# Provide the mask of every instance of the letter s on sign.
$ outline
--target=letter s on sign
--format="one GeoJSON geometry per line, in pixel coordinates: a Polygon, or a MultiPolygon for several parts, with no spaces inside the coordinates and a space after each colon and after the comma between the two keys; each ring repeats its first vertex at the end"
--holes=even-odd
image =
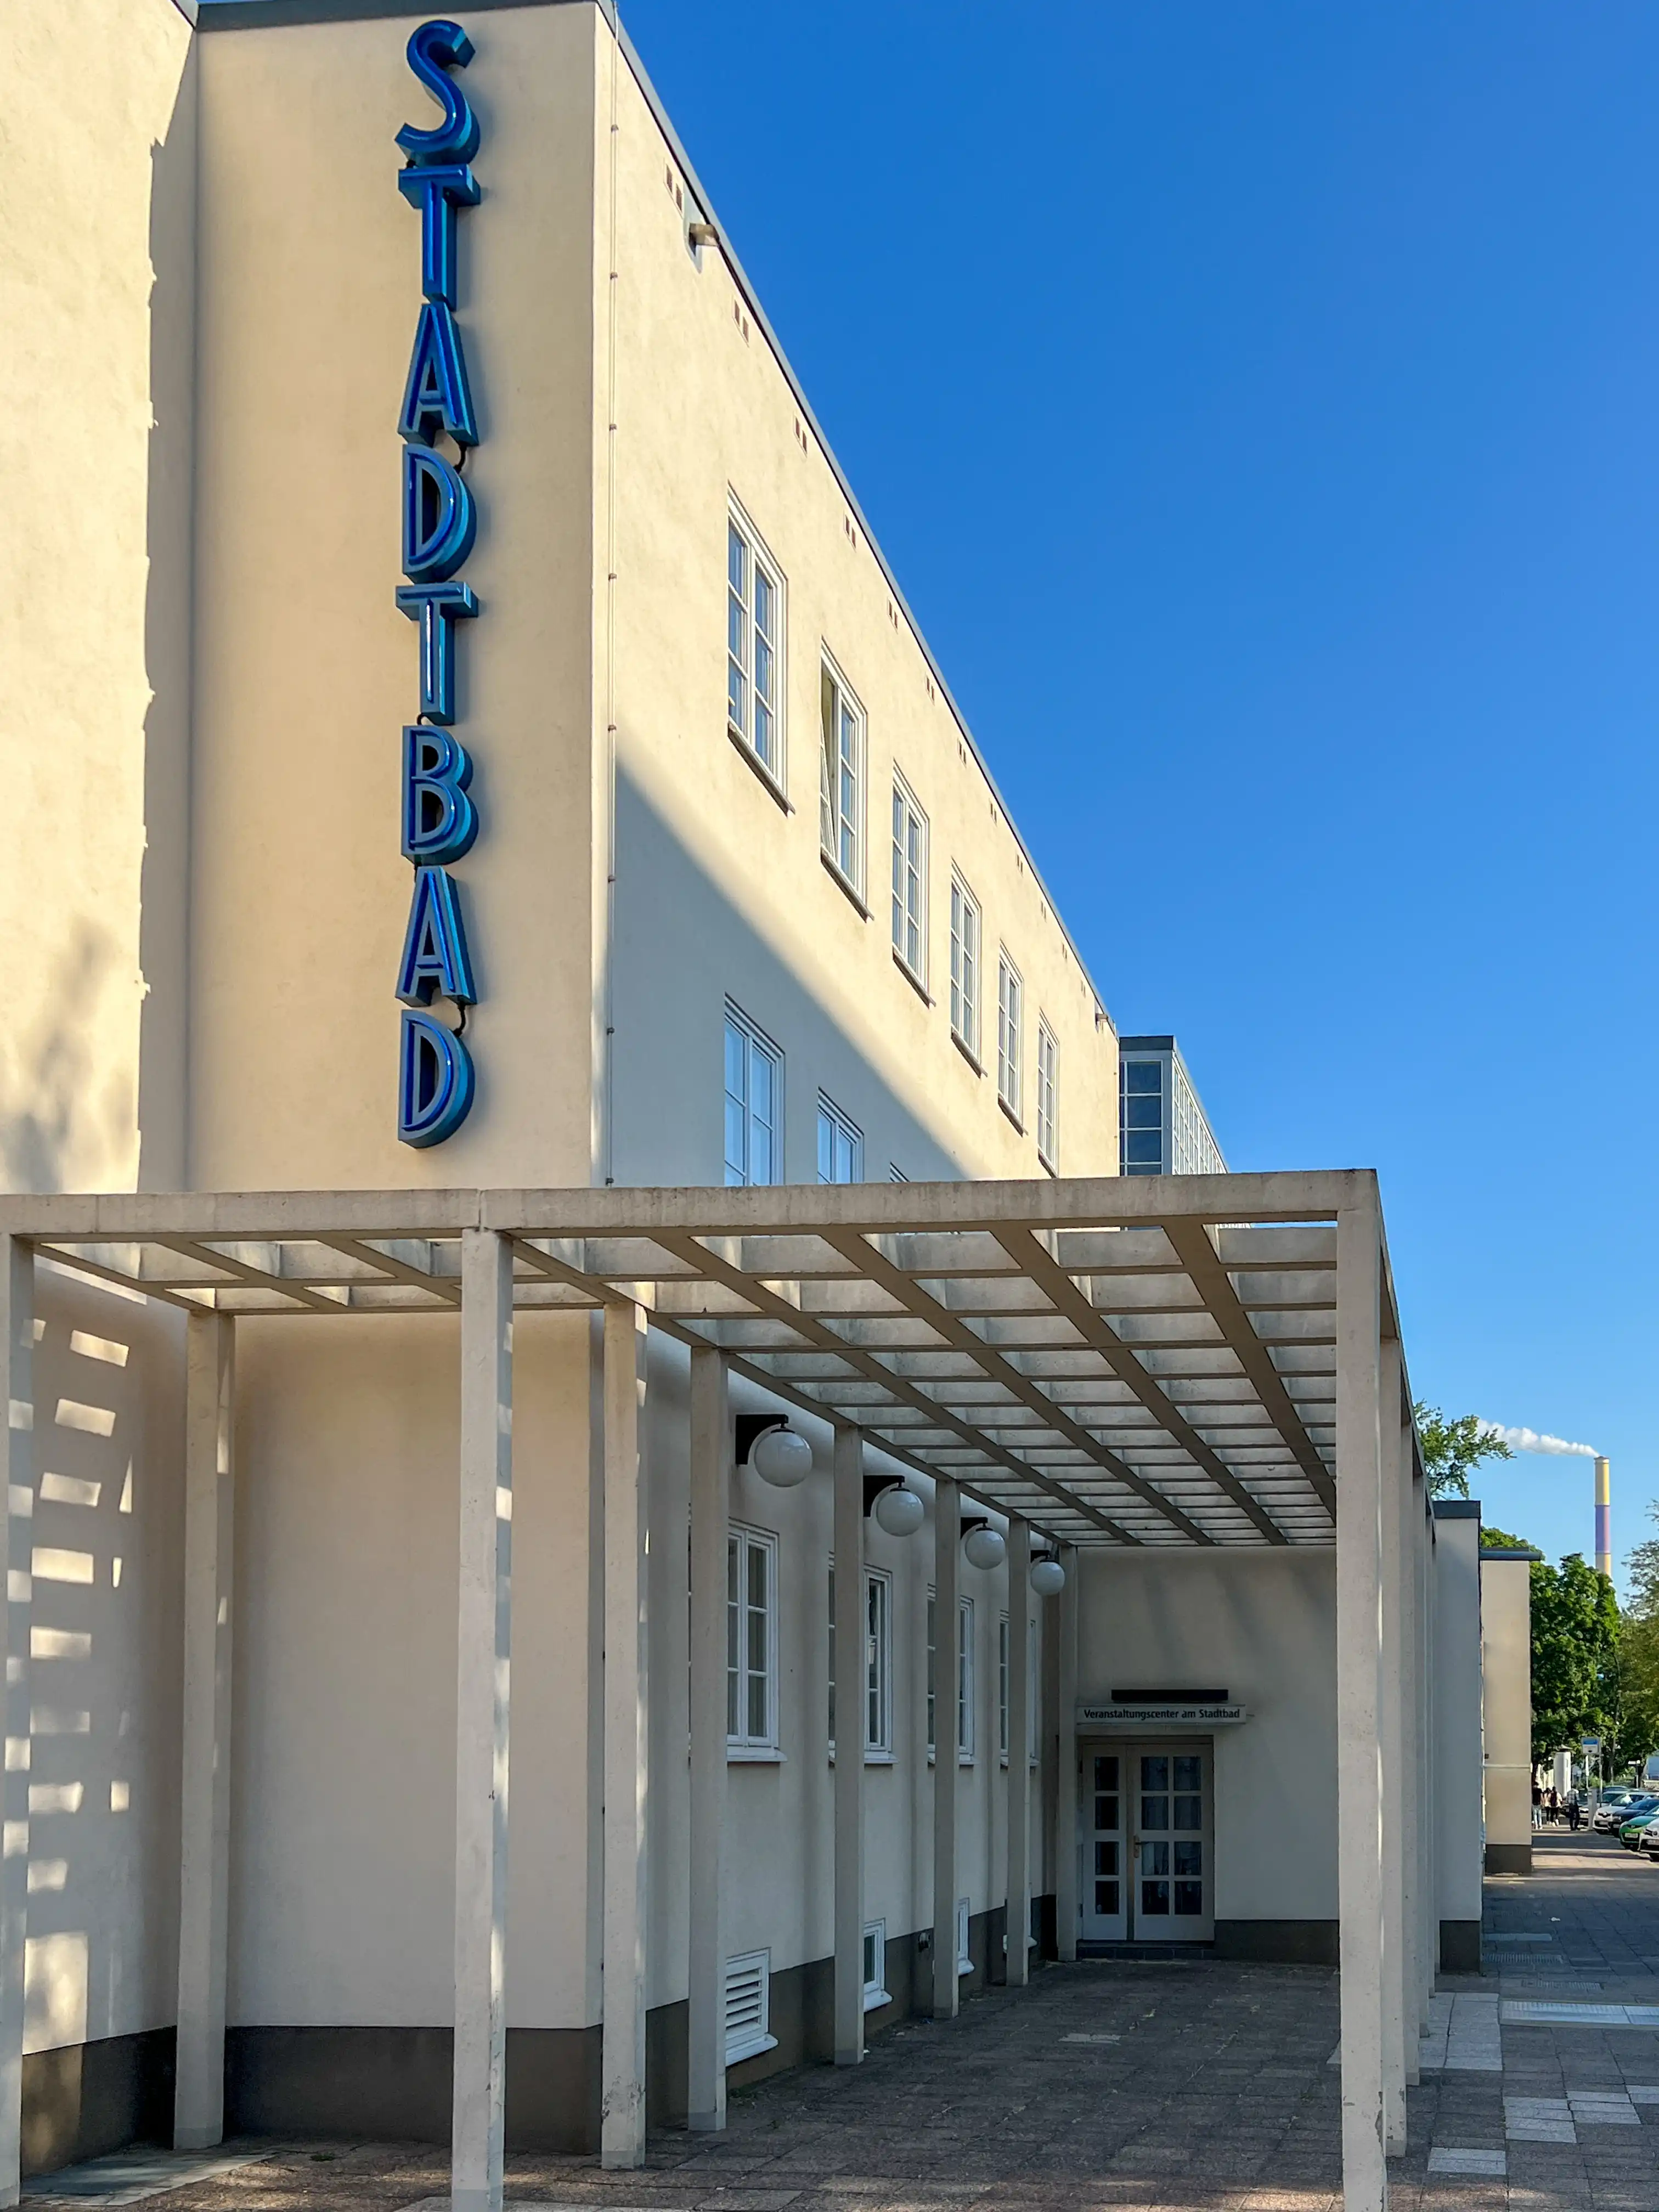
{"type": "Polygon", "coordinates": [[[469,162],[477,149],[481,137],[478,121],[464,95],[446,72],[451,68],[465,68],[473,57],[474,48],[464,28],[450,20],[434,20],[419,26],[410,37],[406,51],[409,67],[444,111],[443,120],[436,128],[422,129],[406,125],[398,131],[396,143],[410,161],[419,165],[469,162]]]}

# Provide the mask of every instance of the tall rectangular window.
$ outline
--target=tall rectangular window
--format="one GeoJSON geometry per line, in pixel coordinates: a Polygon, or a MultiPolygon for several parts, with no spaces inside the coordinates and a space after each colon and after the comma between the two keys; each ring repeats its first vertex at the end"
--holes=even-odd
{"type": "Polygon", "coordinates": [[[728,1004],[725,1021],[724,1175],[726,1185],[740,1187],[773,1185],[782,1181],[782,1054],[740,1011],[728,1004]]]}
{"type": "Polygon", "coordinates": [[[1038,1765],[1040,1753],[1041,1692],[1040,1656],[1037,1619],[1034,1616],[1028,1619],[1027,1686],[1028,1689],[1027,1735],[1030,1765],[1038,1765]]]}
{"type": "Polygon", "coordinates": [[[977,1062],[979,1055],[979,1025],[981,915],[979,907],[960,877],[953,873],[951,886],[951,1023],[953,1033],[977,1062]]]}
{"type": "Polygon", "coordinates": [[[1163,1067],[1158,1060],[1121,1060],[1121,1170],[1126,1175],[1152,1175],[1165,1171],[1164,1127],[1164,1106],[1163,1067]]]}
{"type": "Polygon", "coordinates": [[[749,746],[775,781],[782,781],[782,584],[781,574],[750,526],[734,512],[728,518],[728,719],[732,735],[749,746]]]}
{"type": "Polygon", "coordinates": [[[974,1700],[975,1676],[974,1607],[970,1597],[959,1600],[959,1639],[957,1656],[957,1747],[959,1758],[971,1760],[975,1747],[974,1700]]]}
{"type": "Polygon", "coordinates": [[[817,1179],[820,1184],[848,1184],[862,1181],[862,1138],[858,1127],[822,1092],[818,1103],[817,1131],[817,1179]]]}
{"type": "Polygon", "coordinates": [[[937,1602],[935,1595],[931,1590],[927,1599],[926,1619],[926,1741],[928,1753],[934,1753],[937,1744],[937,1653],[936,1635],[937,1602]]]}
{"type": "Polygon", "coordinates": [[[727,1748],[741,1752],[777,1749],[777,1538],[769,1532],[733,1527],[727,1537],[727,1748]]]}
{"type": "Polygon", "coordinates": [[[1040,1158],[1049,1169],[1057,1169],[1057,1042],[1045,1018],[1039,1021],[1036,1066],[1036,1141],[1040,1158]]]}
{"type": "Polygon", "coordinates": [[[1021,1063],[1022,1008],[1023,989],[1020,975],[1004,951],[999,960],[999,1012],[998,1074],[999,1098],[1018,1121],[1022,1121],[1023,1074],[1021,1063]]]}
{"type": "MultiPolygon", "coordinates": [[[[865,1577],[865,1619],[863,1694],[866,1753],[888,1753],[891,1749],[891,1577],[884,1570],[866,1570],[865,1577]]],[[[831,1750],[836,1744],[836,1569],[832,1562],[828,1572],[828,1729],[831,1750]]]]}
{"type": "Polygon", "coordinates": [[[892,796],[891,926],[893,949],[909,974],[925,988],[927,980],[927,823],[902,779],[896,775],[892,796]]]}
{"type": "Polygon", "coordinates": [[[1006,1761],[1008,1757],[1010,1737],[1009,1703],[1010,1655],[1010,1622],[1006,1613],[1000,1615],[999,1625],[999,1664],[998,1684],[999,1748],[1000,1757],[1006,1761]]]}
{"type": "Polygon", "coordinates": [[[821,670],[821,724],[820,827],[822,850],[854,894],[862,898],[865,724],[863,711],[838,674],[826,660],[821,670]]]}

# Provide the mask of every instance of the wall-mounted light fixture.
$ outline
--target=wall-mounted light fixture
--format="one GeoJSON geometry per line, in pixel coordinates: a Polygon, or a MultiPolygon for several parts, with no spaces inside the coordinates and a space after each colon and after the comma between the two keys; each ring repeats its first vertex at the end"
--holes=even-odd
{"type": "Polygon", "coordinates": [[[1004,1536],[983,1516],[963,1521],[962,1533],[962,1548],[968,1563],[977,1569],[989,1571],[1001,1565],[1006,1555],[1006,1544],[1004,1536]]]}
{"type": "Polygon", "coordinates": [[[1033,1559],[1030,1574],[1030,1584],[1035,1595],[1044,1598],[1058,1596],[1066,1586],[1066,1570],[1053,1553],[1044,1553],[1033,1559]]]}
{"type": "Polygon", "coordinates": [[[811,1472],[814,1459],[810,1441],[790,1427],[781,1415],[738,1414],[735,1421],[736,1456],[738,1466],[748,1465],[757,1476],[772,1486],[787,1490],[799,1486],[811,1472]]]}
{"type": "Polygon", "coordinates": [[[865,1510],[888,1535],[902,1538],[914,1534],[923,1524],[926,1510],[924,1499],[899,1480],[882,1475],[865,1476],[865,1510]]]}

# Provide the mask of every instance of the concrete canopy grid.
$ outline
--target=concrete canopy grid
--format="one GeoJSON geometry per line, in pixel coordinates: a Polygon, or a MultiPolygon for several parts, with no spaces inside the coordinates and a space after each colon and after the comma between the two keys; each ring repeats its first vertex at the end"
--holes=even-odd
{"type": "MultiPolygon", "coordinates": [[[[501,2185],[511,1492],[511,1316],[514,1309],[604,1312],[605,1601],[603,2100],[606,2164],[643,2158],[646,1632],[638,1429],[650,1327],[692,1347],[693,1541],[708,1589],[693,1593],[694,1768],[709,1766],[690,1842],[718,1862],[724,1761],[724,1538],[698,1545],[698,1500],[723,1517],[727,1370],[834,1425],[838,1544],[858,1545],[865,1447],[939,1485],[938,1528],[955,1528],[961,1494],[1008,1516],[1019,1559],[1035,1532],[1062,1547],[1336,1546],[1345,2174],[1351,2208],[1383,2203],[1383,2154],[1402,2148],[1407,2016],[1427,2014],[1427,1872],[1404,1866],[1422,1746],[1416,1593],[1425,1521],[1374,1176],[1353,1172],[812,1187],[68,1195],[0,1200],[11,1417],[9,1553],[27,1559],[34,1259],[177,1304],[189,1314],[178,2140],[202,2144],[222,2131],[228,1823],[232,1345],[236,1318],[459,1312],[462,1330],[453,2161],[456,2203],[498,2205],[501,2185]]],[[[0,2203],[16,2188],[27,1867],[27,1614],[11,1581],[4,1869],[0,1875],[0,2203]]],[[[853,1761],[836,1792],[836,1983],[847,1980],[847,2062],[861,2056],[861,1812],[853,1761]]],[[[692,1946],[692,2124],[723,2124],[717,1945],[692,1946]]],[[[935,1846],[953,1849],[954,1809],[940,1802],[935,1846]]]]}

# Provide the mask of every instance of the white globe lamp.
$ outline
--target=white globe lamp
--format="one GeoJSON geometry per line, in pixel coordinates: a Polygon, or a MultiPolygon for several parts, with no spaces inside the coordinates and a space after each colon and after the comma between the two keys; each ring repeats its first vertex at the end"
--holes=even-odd
{"type": "Polygon", "coordinates": [[[903,1485],[896,1483],[880,1491],[873,1504],[873,1518],[886,1534],[897,1538],[908,1537],[921,1528],[925,1516],[925,1504],[921,1495],[903,1485]]]}
{"type": "Polygon", "coordinates": [[[969,1565],[977,1569],[988,1571],[1001,1565],[1006,1553],[1006,1540],[999,1531],[987,1523],[979,1523],[969,1528],[963,1539],[963,1553],[969,1565]]]}
{"type": "Polygon", "coordinates": [[[748,1462],[757,1475],[773,1487],[787,1490],[799,1486],[811,1472],[814,1459],[809,1439],[783,1425],[767,1429],[751,1445],[748,1462]]]}
{"type": "Polygon", "coordinates": [[[1066,1572],[1059,1560],[1051,1557],[1044,1557],[1034,1561],[1030,1570],[1030,1583],[1034,1594],[1043,1598],[1057,1596],[1066,1587],[1066,1572]]]}

